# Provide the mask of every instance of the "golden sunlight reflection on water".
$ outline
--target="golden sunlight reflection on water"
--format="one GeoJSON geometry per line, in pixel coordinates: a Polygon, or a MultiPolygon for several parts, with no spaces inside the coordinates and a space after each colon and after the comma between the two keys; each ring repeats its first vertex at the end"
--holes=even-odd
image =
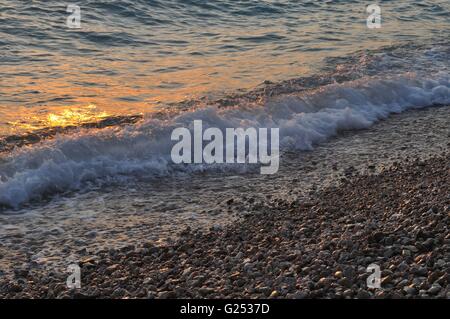
{"type": "Polygon", "coordinates": [[[27,115],[23,115],[21,120],[8,122],[8,125],[11,131],[19,134],[23,132],[32,131],[43,128],[78,126],[88,123],[95,123],[112,115],[97,108],[96,104],[90,104],[84,107],[60,107],[58,111],[50,112],[49,114],[33,115],[35,114],[27,115]]]}

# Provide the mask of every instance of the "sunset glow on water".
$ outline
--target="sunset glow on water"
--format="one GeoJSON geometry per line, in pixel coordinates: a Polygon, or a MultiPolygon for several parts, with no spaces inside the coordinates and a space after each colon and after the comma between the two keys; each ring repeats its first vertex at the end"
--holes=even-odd
{"type": "Polygon", "coordinates": [[[1,0],[0,5],[0,57],[1,67],[0,98],[0,134],[4,135],[57,125],[71,125],[119,114],[145,114],[166,108],[168,104],[205,96],[211,99],[257,87],[265,81],[275,82],[317,73],[327,58],[344,56],[361,49],[373,49],[412,39],[419,41],[432,38],[441,39],[448,28],[449,1],[397,1],[383,4],[383,25],[381,29],[368,30],[366,26],[366,8],[355,1],[345,1],[330,5],[326,2],[308,1],[259,1],[237,2],[229,0],[209,2],[195,1],[187,5],[180,1],[120,1],[113,4],[102,4],[90,1],[78,1],[82,11],[82,28],[75,30],[68,29],[65,23],[68,14],[64,4],[58,2],[1,0]]]}

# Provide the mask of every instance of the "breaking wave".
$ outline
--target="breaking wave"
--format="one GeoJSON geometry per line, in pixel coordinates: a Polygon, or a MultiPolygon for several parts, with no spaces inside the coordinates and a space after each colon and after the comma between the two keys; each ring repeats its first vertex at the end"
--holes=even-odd
{"type": "MultiPolygon", "coordinates": [[[[450,105],[450,79],[447,72],[437,72],[424,77],[413,73],[400,76],[366,76],[356,80],[326,85],[300,93],[283,94],[260,104],[251,103],[228,107],[213,105],[181,113],[174,117],[165,119],[147,118],[135,125],[97,129],[83,129],[71,134],[61,135],[34,145],[14,150],[0,159],[0,206],[18,208],[23,204],[53,194],[82,188],[93,183],[98,186],[103,183],[118,182],[132,178],[153,177],[163,177],[181,172],[185,174],[211,168],[200,164],[184,165],[174,165],[169,155],[174,144],[170,139],[173,128],[187,127],[193,130],[193,120],[202,120],[204,128],[215,127],[222,129],[230,127],[280,128],[280,151],[295,150],[309,150],[343,130],[364,129],[394,113],[437,105],[450,105]]],[[[214,165],[214,169],[227,170],[229,166],[214,165]]]]}

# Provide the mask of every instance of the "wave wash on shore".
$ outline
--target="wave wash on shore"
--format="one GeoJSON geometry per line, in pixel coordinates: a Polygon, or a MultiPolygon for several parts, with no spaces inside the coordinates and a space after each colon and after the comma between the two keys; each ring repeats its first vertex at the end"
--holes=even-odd
{"type": "Polygon", "coordinates": [[[230,164],[200,165],[173,165],[170,155],[174,143],[170,138],[174,128],[187,127],[192,131],[194,120],[202,120],[204,129],[212,126],[223,130],[227,128],[280,128],[280,152],[309,150],[344,130],[364,129],[394,113],[399,113],[409,109],[441,105],[450,105],[449,42],[445,41],[432,44],[402,44],[371,51],[359,51],[349,56],[326,59],[323,72],[313,75],[265,85],[243,94],[235,94],[225,99],[205,103],[201,99],[188,106],[169,106],[162,116],[149,114],[135,125],[115,125],[101,129],[85,129],[81,127],[31,145],[0,153],[0,212],[60,193],[113,183],[120,183],[134,179],[159,177],[209,170],[240,172],[249,171],[256,166],[230,164]]]}
{"type": "Polygon", "coordinates": [[[80,189],[93,184],[115,183],[134,178],[161,177],[179,173],[187,174],[195,171],[214,170],[222,171],[235,170],[244,171],[249,168],[244,165],[217,164],[213,165],[173,165],[170,155],[173,142],[169,139],[174,128],[187,127],[192,130],[193,120],[202,120],[204,127],[229,128],[280,128],[280,152],[292,150],[311,150],[317,144],[325,141],[340,131],[369,128],[375,122],[392,114],[411,109],[450,104],[450,77],[448,71],[448,44],[418,52],[407,47],[366,57],[363,65],[354,65],[353,57],[349,57],[344,71],[341,64],[334,67],[347,76],[343,81],[337,82],[325,75],[317,77],[319,81],[303,90],[285,90],[262,102],[246,100],[228,107],[219,104],[197,107],[190,111],[179,111],[177,116],[160,118],[148,117],[135,125],[97,129],[83,129],[7,153],[0,160],[0,208],[18,208],[24,204],[57,193],[80,189]]]}

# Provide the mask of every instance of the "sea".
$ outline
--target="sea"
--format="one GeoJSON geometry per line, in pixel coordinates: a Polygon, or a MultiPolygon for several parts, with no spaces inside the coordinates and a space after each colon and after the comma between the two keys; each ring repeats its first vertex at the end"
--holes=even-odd
{"type": "Polygon", "coordinates": [[[43,265],[54,259],[77,259],[80,252],[71,248],[88,246],[93,249],[115,244],[139,242],[143,237],[156,241],[169,239],[183,226],[203,225],[209,227],[233,220],[237,212],[230,213],[224,203],[232,197],[242,201],[239,212],[247,213],[247,200],[263,202],[276,197],[298,197],[339,180],[335,167],[365,167],[369,162],[380,168],[400,157],[436,153],[448,149],[450,90],[450,2],[446,0],[353,1],[349,0],[302,1],[276,0],[128,0],[106,1],[79,0],[70,5],[62,1],[0,0],[0,252],[12,264],[15,259],[29,258],[43,265]],[[202,120],[205,127],[278,128],[280,133],[280,174],[262,177],[252,165],[174,164],[171,158],[171,132],[180,126],[192,130],[193,120],[202,120]],[[378,27],[374,27],[367,6],[378,5],[380,18],[378,27]]]}

